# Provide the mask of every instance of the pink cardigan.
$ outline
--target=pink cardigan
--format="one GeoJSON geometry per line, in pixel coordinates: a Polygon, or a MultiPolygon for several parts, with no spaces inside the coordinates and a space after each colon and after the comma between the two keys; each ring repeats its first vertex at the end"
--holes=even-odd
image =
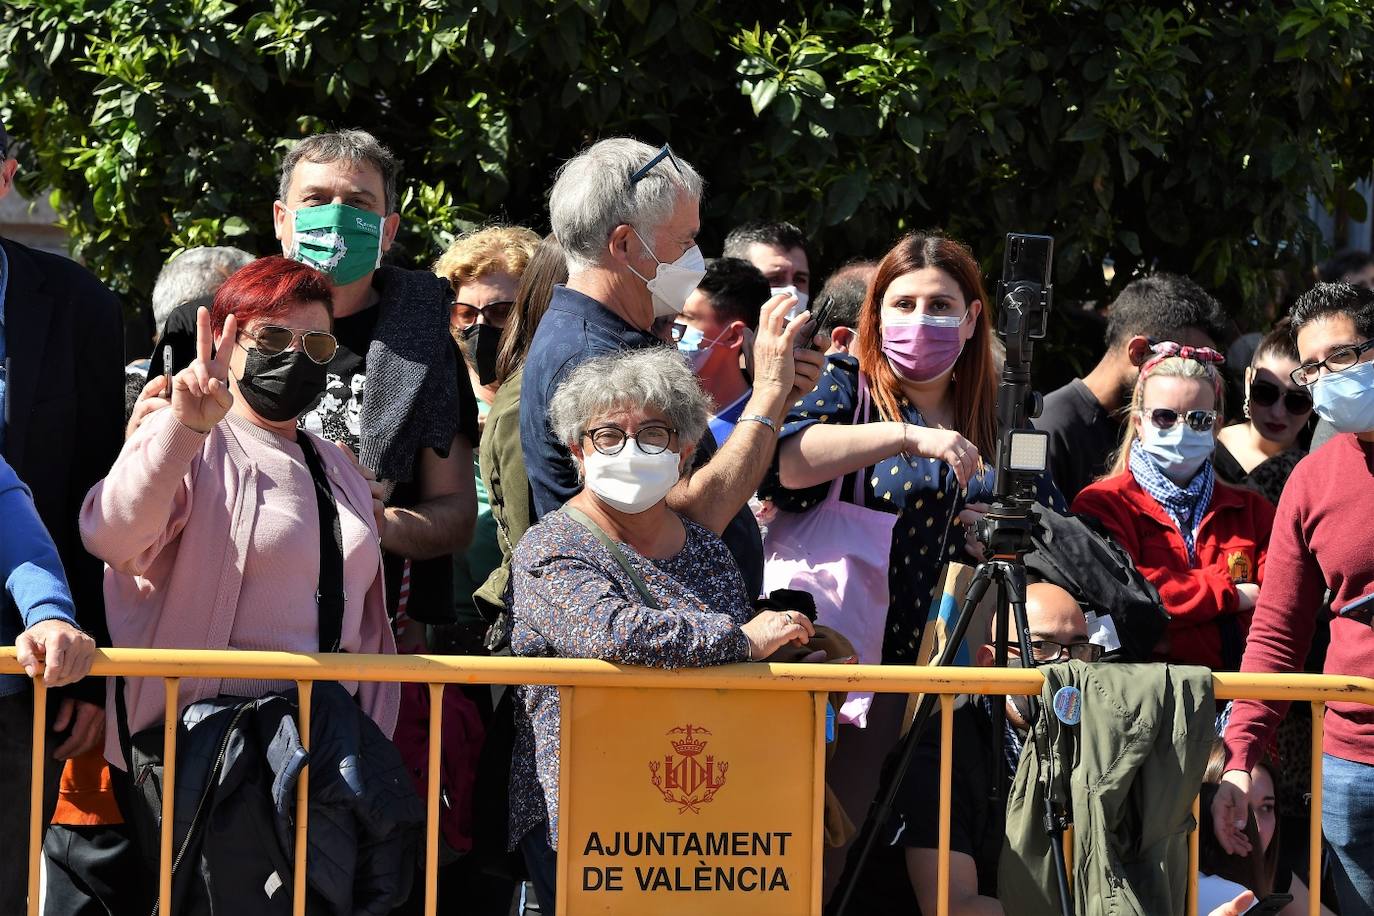
{"type": "MultiPolygon", "coordinates": [[[[245,558],[262,494],[255,464],[227,419],[204,435],[181,425],[167,409],[152,415],[127,442],[107,477],[92,488],[82,507],[80,530],[87,550],[107,563],[104,585],[107,619],[114,647],[228,649],[240,593],[245,558]]],[[[368,484],[337,447],[312,435],[337,497],[376,533],[368,484]]],[[[359,652],[395,653],[395,646],[385,607],[381,565],[364,601],[359,652]]],[[[133,733],[163,721],[163,689],[160,679],[127,680],[129,731],[133,733]]],[[[363,707],[389,737],[394,730],[399,700],[399,684],[361,684],[357,690],[363,707]]],[[[179,687],[180,707],[220,694],[221,678],[183,679],[179,687]]],[[[113,692],[114,679],[110,679],[106,737],[106,758],[121,767],[113,692]]]]}

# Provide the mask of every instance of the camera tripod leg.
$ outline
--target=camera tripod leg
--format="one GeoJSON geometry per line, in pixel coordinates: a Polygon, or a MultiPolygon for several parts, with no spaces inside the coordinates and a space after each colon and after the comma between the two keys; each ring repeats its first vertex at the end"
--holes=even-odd
{"type": "MultiPolygon", "coordinates": [[[[893,767],[885,774],[856,841],[857,856],[851,857],[846,878],[836,892],[838,903],[832,911],[835,916],[844,916],[865,865],[875,844],[878,832],[888,819],[903,777],[909,766],[926,727],[934,715],[937,694],[923,694],[893,767]]],[[[968,587],[953,630],[942,647],[939,658],[934,664],[940,667],[949,667],[953,662],[964,639],[977,607],[982,600],[993,579],[993,571],[990,565],[980,565],[968,587]]]]}

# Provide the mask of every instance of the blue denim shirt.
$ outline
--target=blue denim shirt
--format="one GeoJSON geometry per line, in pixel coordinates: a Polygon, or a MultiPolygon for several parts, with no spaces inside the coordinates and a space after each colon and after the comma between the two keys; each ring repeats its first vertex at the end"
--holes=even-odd
{"type": "MultiPolygon", "coordinates": [[[[520,408],[520,434],[524,459],[533,499],[532,522],[557,509],[582,489],[573,460],[565,445],[557,440],[548,424],[548,406],[556,390],[569,373],[586,360],[623,351],[665,345],[657,337],[631,326],[596,300],[559,284],[554,289],[548,309],[539,324],[524,364],[520,408]]],[[[742,508],[721,537],[738,563],[751,599],[762,589],[763,548],[757,524],[747,506],[742,508]]],[[[718,446],[708,431],[697,447],[698,465],[712,457],[718,446]]]]}

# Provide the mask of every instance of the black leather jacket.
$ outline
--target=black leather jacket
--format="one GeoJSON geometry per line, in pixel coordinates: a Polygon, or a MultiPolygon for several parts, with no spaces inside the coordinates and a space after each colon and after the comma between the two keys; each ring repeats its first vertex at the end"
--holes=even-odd
{"type": "MultiPolygon", "coordinates": [[[[249,914],[264,916],[290,913],[295,834],[294,814],[297,779],[306,760],[295,718],[297,703],[295,690],[254,700],[223,697],[193,705],[184,712],[177,769],[174,844],[174,911],[180,914],[249,914]]],[[[397,749],[339,684],[320,682],[313,689],[308,868],[309,913],[336,916],[383,916],[408,897],[426,814],[397,749]]]]}

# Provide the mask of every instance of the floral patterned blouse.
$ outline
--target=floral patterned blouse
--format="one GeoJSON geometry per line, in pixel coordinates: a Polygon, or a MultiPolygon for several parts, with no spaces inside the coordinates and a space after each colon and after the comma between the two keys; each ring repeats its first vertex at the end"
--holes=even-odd
{"type": "MultiPolygon", "coordinates": [[[[749,660],[750,646],[740,626],[755,616],[737,565],[719,537],[684,517],[686,540],[682,550],[668,559],[647,559],[622,542],[619,546],[660,607],[647,607],[634,584],[598,538],[563,512],[554,512],[526,532],[517,545],[512,560],[512,651],[519,656],[585,658],[664,668],[701,667],[749,660]]],[[[516,690],[516,731],[510,787],[510,844],[512,848],[531,830],[546,822],[550,846],[558,849],[559,707],[556,686],[518,686],[516,690]]]]}
{"type": "MultiPolygon", "coordinates": [[[[943,564],[949,560],[974,565],[964,546],[963,528],[953,522],[967,503],[992,502],[995,481],[994,456],[983,456],[985,465],[969,484],[967,494],[962,494],[953,471],[941,460],[916,457],[909,460],[898,454],[863,470],[864,506],[896,514],[889,561],[889,608],[882,655],[884,664],[907,664],[915,662],[934,589],[940,584],[943,564]]],[[[832,356],[813,391],[793,406],[779,435],[783,440],[814,424],[847,425],[879,419],[874,407],[869,418],[855,418],[858,395],[858,360],[850,355],[832,356]]],[[[781,511],[803,512],[824,501],[831,486],[829,482],[798,490],[788,490],[779,484],[776,459],[760,490],[760,497],[772,500],[781,511]]],[[[1064,502],[1048,473],[1040,478],[1036,499],[1057,511],[1064,511],[1064,502]]],[[[927,426],[914,404],[900,400],[903,420],[914,425],[927,426]]],[[[854,504],[855,475],[849,475],[841,488],[840,499],[854,504]]]]}

